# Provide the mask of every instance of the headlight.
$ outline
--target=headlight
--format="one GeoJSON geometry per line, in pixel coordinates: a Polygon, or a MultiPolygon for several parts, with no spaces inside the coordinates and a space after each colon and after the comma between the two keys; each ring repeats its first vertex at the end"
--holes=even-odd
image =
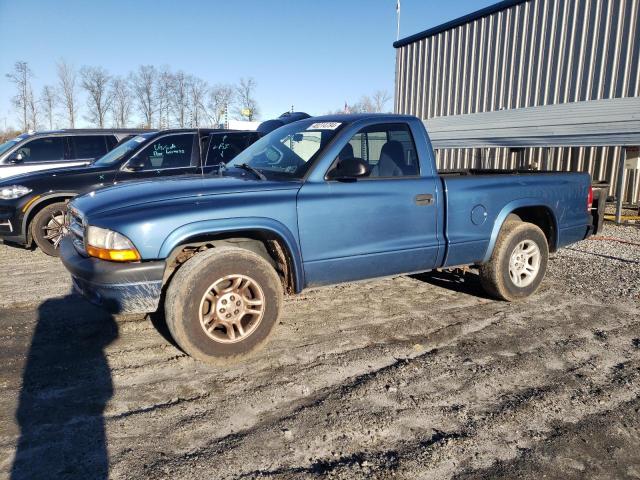
{"type": "Polygon", "coordinates": [[[93,226],[87,226],[85,233],[85,239],[86,253],[90,256],[106,260],[123,262],[140,260],[140,256],[137,250],[130,240],[123,235],[117,232],[93,226]]]}
{"type": "Polygon", "coordinates": [[[24,196],[31,192],[32,190],[26,187],[19,185],[11,185],[13,186],[3,187],[0,188],[0,199],[4,199],[7,200],[12,199],[16,199],[24,196]]]}

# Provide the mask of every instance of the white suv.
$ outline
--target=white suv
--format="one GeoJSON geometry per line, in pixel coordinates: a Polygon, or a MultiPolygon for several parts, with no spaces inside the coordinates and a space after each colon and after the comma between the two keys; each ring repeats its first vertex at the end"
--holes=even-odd
{"type": "Polygon", "coordinates": [[[0,179],[36,171],[86,165],[90,164],[93,160],[104,155],[122,140],[142,132],[141,130],[105,130],[88,129],[84,130],[65,130],[31,133],[26,133],[4,143],[0,144],[0,179]]]}

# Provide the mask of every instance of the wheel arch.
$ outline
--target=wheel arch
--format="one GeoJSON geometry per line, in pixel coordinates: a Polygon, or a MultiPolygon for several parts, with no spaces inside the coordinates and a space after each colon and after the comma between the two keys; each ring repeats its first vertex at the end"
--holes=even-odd
{"type": "Polygon", "coordinates": [[[76,193],[68,192],[56,192],[55,194],[43,195],[30,205],[26,212],[24,214],[22,224],[22,231],[29,245],[32,241],[29,225],[30,226],[31,222],[37,213],[45,207],[54,203],[71,200],[73,198],[78,195],[76,193]]]}
{"type": "Polygon", "coordinates": [[[233,219],[200,222],[183,226],[173,232],[163,243],[157,257],[166,259],[167,265],[167,270],[165,274],[165,282],[176,271],[179,265],[198,252],[204,249],[214,248],[220,244],[239,246],[252,251],[264,257],[274,265],[283,278],[286,291],[293,292],[300,292],[304,284],[302,260],[295,238],[289,229],[280,223],[270,219],[253,219],[249,221],[233,219]]]}
{"type": "Polygon", "coordinates": [[[511,202],[504,206],[496,218],[492,230],[489,244],[487,250],[483,259],[483,263],[488,261],[491,257],[500,231],[505,222],[510,215],[515,215],[525,222],[531,223],[541,228],[547,239],[549,247],[549,252],[553,252],[557,250],[558,240],[558,223],[553,209],[550,205],[543,203],[538,199],[519,199],[511,202]]]}

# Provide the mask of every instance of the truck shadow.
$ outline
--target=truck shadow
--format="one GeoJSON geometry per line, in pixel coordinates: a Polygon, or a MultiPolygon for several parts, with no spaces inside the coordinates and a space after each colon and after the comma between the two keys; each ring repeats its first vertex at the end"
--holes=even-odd
{"type": "Polygon", "coordinates": [[[432,285],[481,298],[490,299],[494,299],[487,294],[481,286],[479,276],[476,272],[470,271],[463,273],[459,271],[435,271],[412,275],[411,277],[418,280],[432,285]]]}
{"type": "Polygon", "coordinates": [[[109,464],[103,412],[113,393],[111,374],[104,349],[118,337],[118,328],[113,316],[72,295],[63,298],[47,300],[38,309],[38,316],[23,374],[22,384],[16,418],[20,428],[20,434],[11,474],[11,480],[42,478],[86,479],[107,479],[109,464]]]}
{"type": "MultiPolygon", "coordinates": [[[[169,329],[166,322],[163,309],[162,308],[157,311],[153,313],[148,314],[147,318],[151,323],[159,334],[169,343],[180,350],[180,348],[177,344],[173,338],[169,329]]],[[[164,303],[164,299],[160,303],[162,306],[164,303]]]]}

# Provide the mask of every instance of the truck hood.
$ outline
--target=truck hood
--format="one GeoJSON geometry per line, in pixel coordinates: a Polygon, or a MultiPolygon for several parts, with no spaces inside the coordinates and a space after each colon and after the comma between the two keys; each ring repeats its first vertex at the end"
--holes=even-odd
{"type": "Polygon", "coordinates": [[[155,179],[151,181],[129,182],[95,191],[73,199],[73,207],[88,217],[92,215],[121,210],[127,208],[175,200],[192,198],[196,200],[217,195],[244,192],[289,189],[298,189],[301,185],[301,181],[291,181],[255,180],[250,178],[228,177],[191,177],[187,178],[163,179],[155,179]]]}

